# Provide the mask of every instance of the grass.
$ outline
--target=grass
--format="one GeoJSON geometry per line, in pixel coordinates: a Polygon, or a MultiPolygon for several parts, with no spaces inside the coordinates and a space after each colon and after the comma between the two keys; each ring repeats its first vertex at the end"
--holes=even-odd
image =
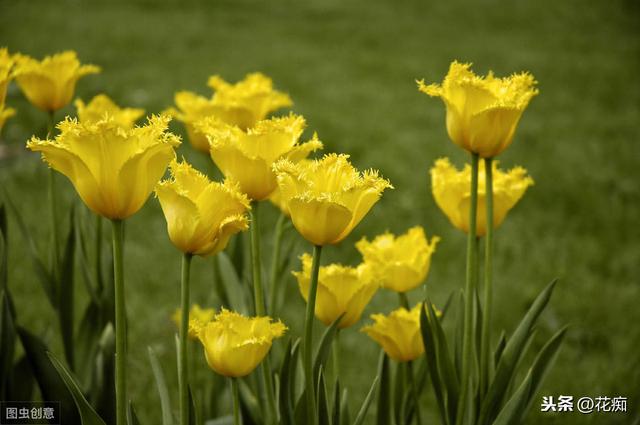
{"type": "MultiPolygon", "coordinates": [[[[139,106],[156,113],[171,104],[174,91],[186,89],[207,93],[206,78],[215,73],[233,81],[256,69],[274,77],[277,87],[292,94],[296,111],[304,115],[330,151],[348,152],[359,167],[379,169],[395,186],[344,243],[326,250],[325,261],[359,262],[353,243],[363,236],[371,237],[386,230],[401,232],[415,223],[442,237],[427,282],[437,304],[463,284],[465,236],[452,228],[435,204],[429,190],[428,170],[438,156],[448,156],[461,166],[466,156],[447,140],[442,104],[417,92],[414,78],[440,81],[452,59],[473,62],[478,73],[492,69],[499,75],[527,69],[540,81],[540,94],[525,112],[513,145],[500,159],[502,166],[525,165],[536,182],[496,234],[496,328],[511,331],[535,295],[554,277],[562,279],[542,320],[536,345],[565,322],[572,325],[556,366],[538,395],[628,396],[631,414],[542,414],[535,404],[528,423],[597,424],[630,423],[640,401],[640,327],[640,287],[639,186],[640,40],[638,4],[625,0],[595,3],[568,1],[507,2],[494,0],[437,2],[293,1],[165,1],[95,2],[88,6],[69,0],[57,1],[0,2],[0,45],[38,57],[64,49],[76,49],[83,61],[102,65],[104,73],[81,80],[76,94],[84,99],[103,91],[124,105],[139,106]]],[[[159,204],[153,198],[128,224],[125,269],[130,322],[131,392],[143,422],[158,423],[160,415],[145,347],[155,347],[174,387],[173,326],[167,317],[177,305],[180,256],[168,240],[159,204]]],[[[47,240],[48,226],[40,211],[46,207],[45,165],[22,147],[31,134],[42,134],[47,116],[31,108],[13,85],[6,102],[19,112],[3,128],[3,139],[13,156],[0,160],[0,184],[6,189],[41,242],[47,240]]],[[[36,331],[53,333],[52,316],[32,271],[18,233],[10,234],[10,284],[19,310],[19,322],[36,331]]],[[[353,406],[364,397],[379,349],[354,327],[341,336],[344,374],[350,384],[353,406]]],[[[304,305],[292,278],[288,278],[289,302],[283,316],[293,334],[301,335],[300,322],[304,305]]],[[[211,263],[196,259],[193,266],[194,300],[205,303],[211,290],[211,263]]],[[[365,312],[388,311],[396,307],[396,298],[380,292],[365,312]]],[[[212,167],[185,143],[179,152],[203,170],[212,167]]],[[[59,179],[65,207],[78,201],[69,183],[59,179]]],[[[265,212],[264,229],[273,228],[274,212],[265,212]]],[[[295,255],[306,245],[301,240],[295,255]]]]}

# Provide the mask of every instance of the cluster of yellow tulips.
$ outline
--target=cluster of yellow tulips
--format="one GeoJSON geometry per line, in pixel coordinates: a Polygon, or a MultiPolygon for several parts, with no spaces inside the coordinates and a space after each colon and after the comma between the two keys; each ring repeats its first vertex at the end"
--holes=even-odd
{"type": "MultiPolygon", "coordinates": [[[[387,232],[354,244],[363,261],[356,266],[333,264],[321,266],[321,249],[344,241],[392,185],[375,170],[358,171],[350,162],[347,154],[330,153],[311,160],[308,156],[324,147],[317,134],[302,142],[307,120],[294,113],[271,117],[276,110],[293,105],[290,96],[274,89],[270,78],[257,72],[232,85],[216,75],[207,81],[214,93],[208,98],[184,90],[175,94],[175,106],[137,126],[143,109],[119,107],[104,93],[87,102],[76,100],[77,118],[68,117],[54,125],[56,112],[73,101],[75,84],[81,77],[101,71],[99,67],[81,64],[73,52],[65,52],[37,60],[2,49],[0,53],[0,125],[15,112],[4,105],[7,84],[14,78],[30,103],[50,114],[51,128],[46,138],[32,137],[26,148],[39,153],[50,168],[66,176],[86,206],[97,216],[111,220],[113,257],[113,313],[115,332],[115,424],[128,424],[126,321],[123,252],[123,222],[140,210],[154,192],[166,219],[169,239],[182,254],[180,307],[173,317],[179,329],[178,357],[180,425],[195,422],[190,392],[188,338],[201,343],[206,363],[217,373],[231,380],[234,423],[242,423],[240,380],[260,366],[260,422],[267,424],[343,424],[338,383],[332,419],[328,420],[323,353],[329,344],[337,353],[339,332],[358,323],[366,306],[380,288],[398,292],[399,308],[385,314],[372,314],[372,322],[361,329],[386,352],[379,374],[354,424],[363,423],[375,386],[385,407],[387,356],[397,362],[397,379],[409,386],[407,410],[395,417],[397,423],[421,422],[420,399],[425,377],[430,374],[443,424],[517,423],[526,409],[507,402],[507,390],[494,387],[496,379],[511,380],[522,349],[508,341],[500,341],[497,357],[491,355],[492,256],[493,233],[533,182],[521,166],[502,172],[494,158],[511,144],[522,113],[536,92],[534,78],[526,72],[505,78],[475,76],[468,64],[453,62],[442,84],[417,83],[421,92],[442,98],[446,106],[446,128],[452,141],[470,153],[472,163],[459,170],[446,158],[437,159],[431,170],[432,192],[436,202],[454,226],[468,234],[467,276],[458,323],[462,343],[453,361],[440,322],[446,315],[426,300],[410,307],[406,293],[425,284],[439,236],[427,237],[423,228],[416,225],[400,236],[387,232]],[[298,397],[295,381],[298,345],[289,343],[280,372],[274,372],[269,354],[273,341],[288,332],[285,324],[275,319],[274,294],[279,288],[275,272],[280,246],[277,242],[275,260],[266,291],[262,279],[259,204],[268,199],[281,210],[280,226],[288,218],[300,235],[309,242],[313,252],[302,254],[300,270],[293,272],[306,307],[301,349],[304,385],[298,397]],[[244,316],[226,304],[218,311],[190,303],[190,267],[193,256],[207,257],[221,253],[235,234],[250,229],[253,302],[253,317],[244,316]],[[214,181],[185,161],[175,158],[182,139],[168,130],[172,116],[183,123],[192,148],[209,156],[225,178],[222,182],[214,181]],[[478,238],[485,237],[484,292],[482,305],[478,296],[478,238]],[[314,361],[313,315],[327,327],[314,361]],[[422,373],[417,373],[411,364],[424,358],[422,373]],[[498,360],[514,356],[504,372],[498,360]]],[[[50,177],[51,222],[54,247],[51,274],[59,277],[63,268],[58,224],[54,173],[50,177]]],[[[388,423],[390,413],[379,407],[378,422],[388,423]]],[[[85,412],[79,407],[84,424],[92,423],[85,412]]],[[[334,355],[332,368],[337,372],[339,355],[334,355]]]]}

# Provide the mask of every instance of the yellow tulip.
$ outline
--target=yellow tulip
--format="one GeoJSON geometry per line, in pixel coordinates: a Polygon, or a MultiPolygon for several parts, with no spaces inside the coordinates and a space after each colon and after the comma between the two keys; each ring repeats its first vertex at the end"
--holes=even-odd
{"type": "Polygon", "coordinates": [[[86,205],[97,214],[110,219],[124,219],[136,213],[143,205],[164,173],[169,163],[175,156],[174,148],[180,144],[180,138],[166,131],[170,120],[169,116],[154,116],[149,118],[147,125],[130,129],[123,129],[111,118],[94,123],[83,124],[75,120],[67,119],[57,125],[61,133],[53,140],[41,140],[33,136],[26,146],[33,151],[41,152],[44,160],[54,169],[67,176],[86,205]]]}
{"type": "Polygon", "coordinates": [[[83,76],[100,72],[100,68],[93,65],[81,65],[74,51],[68,51],[45,57],[41,62],[25,55],[17,55],[17,64],[15,72],[17,83],[29,101],[41,110],[53,112],[62,108],[70,102],[74,94],[76,82],[83,76]]]}
{"type": "Polygon", "coordinates": [[[204,324],[199,333],[199,338],[204,347],[204,353],[208,364],[216,372],[227,377],[239,377],[246,376],[254,370],[267,354],[272,344],[273,339],[281,337],[287,329],[283,322],[274,322],[268,317],[246,317],[234,312],[228,311],[223,308],[221,312],[215,316],[214,320],[204,324]]]}
{"type": "Polygon", "coordinates": [[[303,116],[291,114],[289,116],[269,119],[261,121],[246,132],[236,126],[229,125],[216,118],[211,117],[196,123],[196,128],[208,137],[210,144],[210,150],[211,158],[226,177],[238,183],[242,191],[248,195],[250,199],[258,201],[266,199],[274,192],[277,187],[276,177],[272,167],[276,161],[285,158],[293,162],[297,162],[308,156],[310,152],[322,148],[322,144],[315,135],[310,141],[303,143],[298,143],[306,124],[303,116]]]}
{"type": "Polygon", "coordinates": [[[383,287],[398,292],[404,292],[414,289],[424,281],[430,268],[431,257],[440,238],[436,236],[432,237],[430,243],[426,238],[424,230],[421,226],[414,226],[404,234],[397,237],[388,232],[378,236],[370,243],[365,237],[355,244],[363,257],[364,261],[370,268],[383,287]]]}
{"type": "Polygon", "coordinates": [[[318,246],[337,243],[345,239],[379,199],[384,190],[392,187],[389,181],[380,177],[377,171],[369,170],[361,173],[350,164],[348,155],[327,154],[322,159],[296,164],[288,160],[281,160],[274,165],[279,187],[283,198],[288,206],[294,226],[305,239],[318,246]]]}
{"type": "MultiPolygon", "coordinates": [[[[468,164],[460,171],[455,168],[446,157],[437,160],[431,170],[432,190],[436,203],[447,216],[453,225],[467,233],[469,226],[468,221],[471,195],[470,190],[471,168],[468,164]]],[[[494,212],[493,227],[497,228],[504,220],[508,212],[521,199],[528,187],[534,184],[533,179],[527,175],[527,171],[521,167],[516,167],[506,172],[499,169],[497,161],[493,161],[493,208],[494,212]]],[[[484,161],[481,160],[479,169],[478,190],[477,227],[477,236],[483,236],[486,232],[486,220],[485,197],[486,193],[484,161]]]]}
{"type": "Polygon", "coordinates": [[[134,126],[136,121],[144,115],[144,110],[139,108],[121,108],[115,103],[105,94],[99,94],[92,99],[87,105],[82,100],[78,99],[75,102],[78,118],[81,123],[87,123],[96,122],[104,119],[106,115],[112,117],[115,122],[124,128],[130,129],[134,126]]]}
{"type": "Polygon", "coordinates": [[[170,165],[172,179],[160,182],[155,189],[166,219],[169,236],[173,244],[184,253],[204,256],[216,254],[225,248],[232,234],[248,229],[248,220],[245,213],[249,208],[249,201],[244,194],[239,191],[237,186],[228,182],[222,183],[212,182],[203,174],[194,169],[185,162],[179,163],[174,160],[170,165]]]}
{"type": "Polygon", "coordinates": [[[424,352],[424,347],[420,330],[420,309],[422,304],[420,303],[409,311],[403,307],[392,311],[387,317],[383,314],[374,314],[370,316],[374,320],[374,324],[363,327],[361,331],[365,333],[381,346],[388,356],[394,360],[401,362],[405,362],[414,360],[421,356],[424,352]]]}
{"type": "Polygon", "coordinates": [[[264,120],[271,113],[281,108],[292,106],[292,101],[288,95],[273,89],[273,84],[270,78],[261,73],[251,73],[235,84],[230,84],[217,75],[209,77],[208,85],[215,90],[213,102],[222,109],[217,116],[224,121],[244,129],[252,128],[258,121],[264,120]]]}
{"type": "Polygon", "coordinates": [[[218,117],[223,113],[222,108],[214,103],[213,99],[204,97],[188,91],[181,91],[176,93],[174,99],[177,109],[171,108],[170,111],[178,120],[184,123],[189,141],[194,148],[199,151],[208,154],[209,152],[209,143],[205,135],[194,128],[194,123],[207,117],[214,116],[218,117]]]}
{"type": "MultiPolygon", "coordinates": [[[[340,315],[344,315],[337,327],[341,329],[351,326],[359,320],[364,309],[380,286],[375,282],[368,266],[361,264],[357,267],[349,267],[336,264],[320,267],[319,274],[317,295],[315,307],[315,316],[327,326],[332,324],[340,315]]],[[[297,279],[301,295],[307,301],[309,292],[312,267],[312,257],[306,253],[301,258],[303,269],[299,272],[292,272],[297,279]]]]}
{"type": "MultiPolygon", "coordinates": [[[[193,304],[189,312],[188,335],[191,339],[197,340],[201,329],[208,322],[214,319],[215,314],[215,310],[211,308],[202,309],[198,304],[193,304]]],[[[172,320],[179,329],[181,322],[181,309],[177,308],[172,315],[172,320]]]]}
{"type": "Polygon", "coordinates": [[[446,125],[449,136],[454,143],[467,150],[478,154],[482,157],[495,157],[511,144],[520,118],[532,97],[539,93],[535,86],[536,82],[533,76],[527,73],[514,74],[505,78],[497,78],[490,72],[486,77],[476,76],[470,68],[472,64],[462,64],[454,61],[451,65],[442,85],[436,84],[425,85],[423,80],[418,82],[419,90],[427,95],[441,97],[446,106],[446,125]]]}
{"type": "Polygon", "coordinates": [[[5,101],[8,85],[13,76],[12,70],[14,63],[14,59],[12,55],[11,56],[6,48],[1,48],[0,51],[0,130],[1,130],[6,120],[15,114],[15,109],[5,107],[5,101]]]}

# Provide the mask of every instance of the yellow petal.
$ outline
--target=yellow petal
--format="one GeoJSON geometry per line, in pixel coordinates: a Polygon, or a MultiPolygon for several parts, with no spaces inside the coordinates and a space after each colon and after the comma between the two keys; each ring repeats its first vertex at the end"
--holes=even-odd
{"type": "Polygon", "coordinates": [[[336,243],[340,241],[342,235],[352,219],[352,215],[350,211],[342,205],[328,201],[324,201],[313,199],[309,199],[293,198],[289,203],[292,221],[294,226],[303,237],[315,245],[319,246],[336,243]]]}

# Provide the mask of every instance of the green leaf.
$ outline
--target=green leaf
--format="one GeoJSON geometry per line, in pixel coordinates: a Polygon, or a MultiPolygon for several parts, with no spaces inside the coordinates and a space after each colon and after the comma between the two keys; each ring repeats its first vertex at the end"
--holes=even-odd
{"type": "Polygon", "coordinates": [[[314,361],[313,372],[315,380],[314,385],[317,385],[317,379],[319,372],[320,366],[325,364],[329,355],[331,348],[332,342],[336,335],[339,330],[337,326],[340,321],[344,315],[344,313],[338,317],[324,332],[317,350],[315,354],[314,361]]]}
{"type": "Polygon", "coordinates": [[[141,425],[134,408],[133,404],[130,400],[129,403],[127,413],[127,421],[129,425],[141,425]]]}
{"type": "Polygon", "coordinates": [[[498,367],[497,366],[503,353],[506,346],[506,334],[504,330],[503,330],[500,335],[494,354],[494,366],[498,367]]]}
{"type": "Polygon", "coordinates": [[[6,203],[16,219],[18,226],[20,232],[28,249],[29,256],[32,262],[32,266],[50,304],[55,309],[57,309],[57,303],[58,299],[56,295],[57,291],[57,285],[54,278],[50,273],[40,257],[35,243],[28,228],[25,223],[22,216],[14,205],[6,195],[5,196],[6,203]]]}
{"type": "Polygon", "coordinates": [[[548,303],[554,288],[557,280],[554,280],[539,294],[507,343],[496,369],[496,374],[482,403],[478,424],[490,424],[497,414],[514,374],[517,363],[526,344],[532,329],[537,319],[548,303]]]}
{"type": "Polygon", "coordinates": [[[380,376],[380,385],[378,391],[377,419],[376,424],[379,425],[391,425],[391,406],[390,402],[391,398],[390,382],[389,359],[385,352],[381,351],[378,370],[378,376],[380,376]]]}
{"type": "Polygon", "coordinates": [[[0,204],[0,290],[3,290],[7,288],[8,280],[8,233],[7,222],[6,209],[4,204],[0,204]]]}
{"type": "Polygon", "coordinates": [[[257,398],[245,381],[238,378],[240,401],[245,425],[250,421],[253,423],[261,423],[260,419],[262,416],[260,412],[260,406],[257,398]]]}
{"type": "Polygon", "coordinates": [[[375,394],[377,386],[379,382],[379,376],[376,376],[365,399],[362,404],[360,409],[352,425],[359,425],[363,424],[367,414],[367,412],[375,394]]]}
{"type": "Polygon", "coordinates": [[[94,362],[99,339],[100,335],[103,330],[100,308],[91,298],[82,315],[77,331],[75,339],[75,349],[76,371],[83,383],[88,386],[90,382],[91,374],[94,367],[94,362]]]}
{"type": "Polygon", "coordinates": [[[244,297],[240,278],[228,256],[224,252],[218,253],[218,263],[221,279],[222,277],[222,285],[224,285],[226,293],[229,298],[230,307],[233,307],[233,309],[248,315],[248,307],[244,297]]]}
{"type": "Polygon", "coordinates": [[[106,425],[104,421],[103,421],[86,399],[82,393],[76,382],[68,370],[57,359],[53,354],[48,352],[47,354],[51,362],[64,382],[67,388],[71,393],[80,414],[82,425],[106,425]]]}
{"type": "Polygon", "coordinates": [[[108,423],[114,423],[116,419],[115,384],[114,386],[115,366],[115,334],[113,325],[109,322],[104,328],[96,345],[91,386],[90,395],[90,401],[103,420],[108,423]]]}
{"type": "MultiPolygon", "coordinates": [[[[432,327],[428,318],[426,306],[429,302],[428,300],[422,304],[420,315],[420,328],[425,349],[426,360],[429,367],[432,384],[436,398],[441,419],[443,424],[449,424],[449,418],[445,404],[444,396],[445,390],[444,386],[441,380],[440,372],[438,366],[436,339],[432,327]]],[[[455,419],[451,418],[453,423],[455,419]]]]}
{"type": "Polygon", "coordinates": [[[350,413],[348,405],[348,389],[345,388],[343,391],[340,406],[340,423],[343,425],[349,424],[350,422],[350,413]]]}
{"type": "Polygon", "coordinates": [[[9,382],[10,372],[13,366],[13,361],[15,350],[15,341],[16,337],[14,320],[8,298],[7,294],[4,290],[0,289],[0,345],[2,348],[0,351],[0,399],[4,401],[9,382]]]}
{"type": "Polygon", "coordinates": [[[74,351],[74,262],[76,235],[75,230],[74,210],[72,206],[70,213],[70,221],[69,231],[66,240],[61,265],[57,307],[61,328],[63,346],[66,359],[72,370],[75,370],[74,351]]]}
{"type": "Polygon", "coordinates": [[[150,347],[148,347],[148,353],[153,373],[160,399],[160,404],[162,415],[162,425],[172,425],[173,421],[170,397],[162,369],[160,363],[154,350],[150,347]]]}
{"type": "Polygon", "coordinates": [[[324,368],[321,366],[319,370],[317,393],[318,419],[318,425],[330,425],[330,415],[329,410],[327,393],[324,376],[324,368]]]}
{"type": "Polygon", "coordinates": [[[56,370],[47,354],[48,349],[44,343],[37,337],[22,327],[17,326],[17,332],[34,376],[40,390],[43,400],[48,401],[59,401],[60,403],[62,417],[68,418],[70,423],[78,423],[79,419],[78,412],[73,396],[63,380],[56,370]]]}
{"type": "Polygon", "coordinates": [[[560,348],[568,328],[566,325],[554,335],[548,341],[539,352],[534,361],[531,368],[531,385],[529,393],[527,396],[527,404],[523,412],[522,418],[530,408],[536,394],[554,362],[557,357],[560,348]]]}
{"type": "Polygon", "coordinates": [[[493,423],[493,425],[510,425],[516,423],[521,423],[520,419],[523,415],[527,400],[531,387],[531,377],[532,379],[531,371],[529,371],[520,386],[517,390],[504,406],[493,423]]]}
{"type": "Polygon", "coordinates": [[[332,425],[341,425],[341,396],[339,379],[336,380],[334,387],[334,397],[332,409],[332,425]]]}
{"type": "Polygon", "coordinates": [[[395,422],[398,424],[404,423],[404,419],[406,416],[404,410],[405,393],[407,393],[409,387],[406,381],[406,372],[405,374],[406,365],[403,361],[397,364],[396,362],[393,398],[393,409],[395,422]]]}
{"type": "Polygon", "coordinates": [[[294,409],[295,391],[295,379],[297,368],[298,351],[301,339],[297,339],[292,345],[292,340],[289,340],[285,352],[280,371],[279,409],[280,407],[282,425],[295,425],[294,409]]]}
{"type": "Polygon", "coordinates": [[[83,223],[82,214],[77,214],[76,222],[75,222],[77,237],[77,244],[79,255],[80,270],[82,273],[84,283],[88,293],[94,303],[99,304],[100,302],[100,294],[102,291],[100,279],[102,274],[93,270],[94,266],[90,264],[89,256],[83,223]],[[98,280],[96,283],[96,276],[99,276],[98,280]]]}
{"type": "Polygon", "coordinates": [[[189,418],[189,425],[201,425],[201,419],[199,415],[199,411],[197,406],[191,385],[188,385],[188,402],[189,410],[188,414],[189,418]]]}
{"type": "Polygon", "coordinates": [[[35,383],[35,379],[32,372],[30,365],[26,356],[22,355],[14,365],[11,371],[8,383],[6,397],[0,399],[4,400],[31,400],[35,383]]]}

